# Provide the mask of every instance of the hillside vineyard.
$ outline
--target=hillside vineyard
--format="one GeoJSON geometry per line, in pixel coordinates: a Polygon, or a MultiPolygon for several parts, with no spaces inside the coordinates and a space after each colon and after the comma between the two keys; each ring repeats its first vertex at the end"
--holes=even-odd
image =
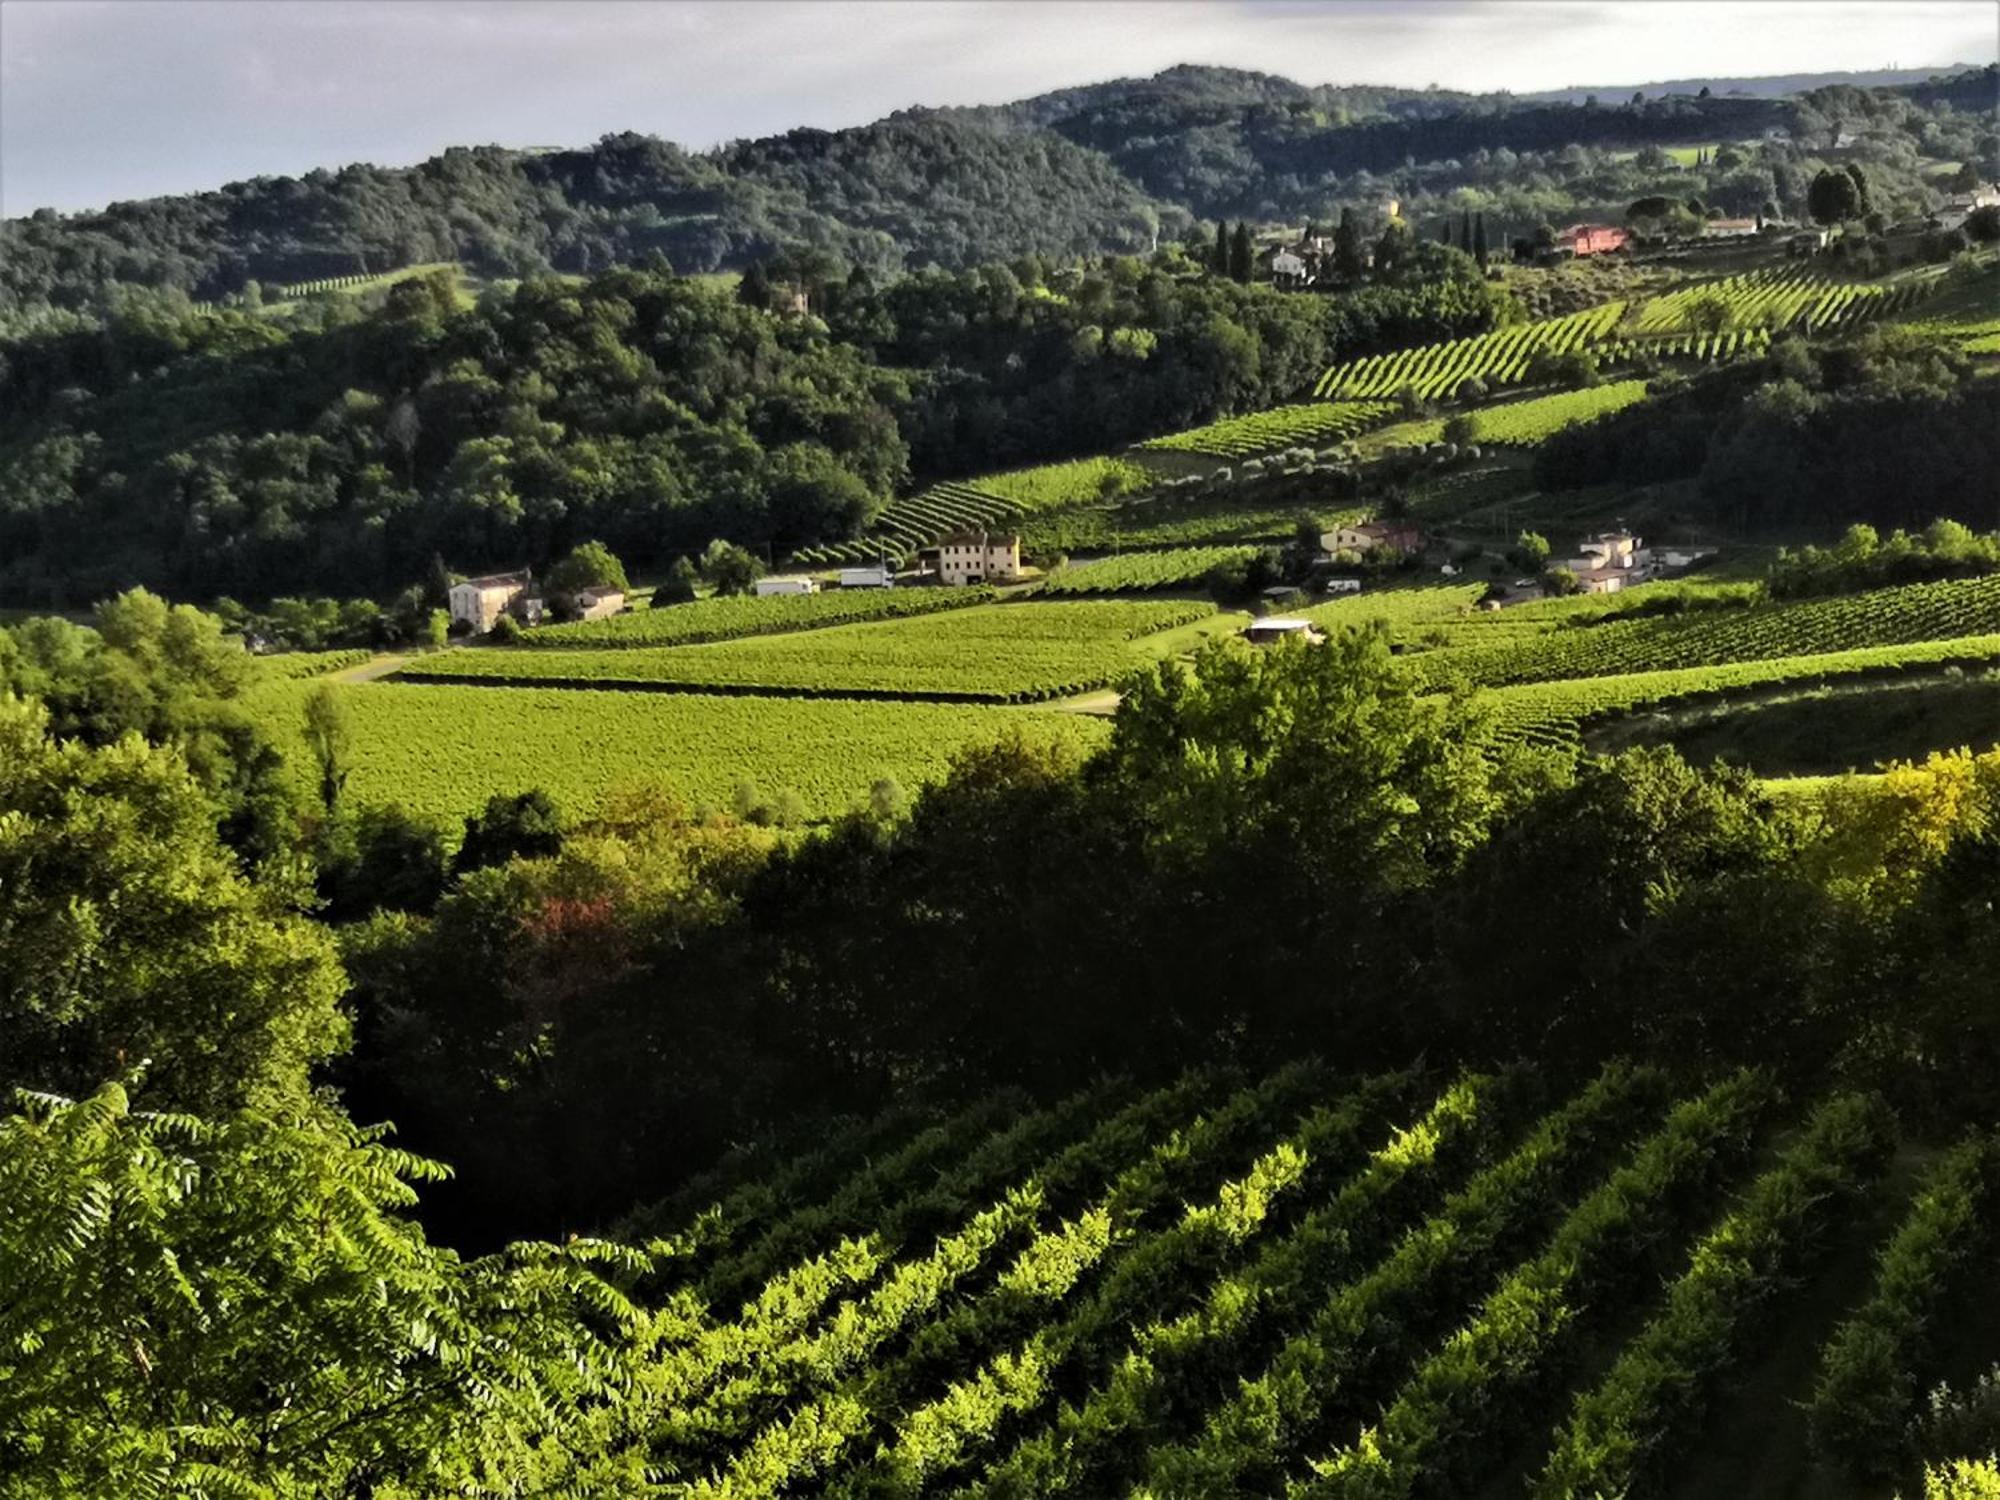
{"type": "MultiPolygon", "coordinates": [[[[422,71],[427,111],[476,106],[492,140],[538,139],[579,87],[716,121],[709,150],[624,131],[585,146],[467,146],[0,222],[0,1500],[722,1500],[1604,1500],[1994,1500],[2000,1482],[2000,131],[1996,65],[1818,75],[1826,17],[1579,3],[1567,17],[1601,79],[1753,62],[1785,73],[1534,93],[1553,57],[1535,6],[1315,8],[1310,24],[1238,5],[1005,14],[1005,40],[1107,79],[999,104],[997,14],[974,6],[486,8],[447,27],[405,5],[289,7],[177,8],[172,52],[145,15],[55,4],[5,25],[9,166],[101,180],[67,149],[117,127],[131,182],[154,168],[124,109],[200,163],[276,147],[275,92],[291,132],[405,128],[351,48],[422,71]],[[1422,55],[1470,89],[1309,83],[1196,63],[1121,79],[1117,48],[1194,35],[1355,77],[1422,55]],[[750,69],[798,114],[850,122],[739,139],[750,69]],[[887,47],[907,110],[859,125],[821,91],[868,99],[887,47]]],[[[1858,5],[1833,40],[1961,55],[1953,8],[1858,5]]]]}

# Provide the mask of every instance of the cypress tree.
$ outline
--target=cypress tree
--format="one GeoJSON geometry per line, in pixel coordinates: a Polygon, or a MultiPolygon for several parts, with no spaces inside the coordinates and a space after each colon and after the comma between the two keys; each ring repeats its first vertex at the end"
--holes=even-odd
{"type": "Polygon", "coordinates": [[[747,269],[737,287],[737,300],[744,305],[768,312],[771,302],[771,285],[768,273],[762,262],[755,262],[747,269]]]}
{"type": "Polygon", "coordinates": [[[1473,250],[1473,223],[1471,210],[1462,210],[1460,241],[1460,248],[1470,254],[1473,250]]]}
{"type": "Polygon", "coordinates": [[[1238,221],[1230,247],[1230,275],[1240,283],[1247,284],[1253,279],[1254,265],[1254,252],[1250,233],[1246,222],[1238,221]]]}
{"type": "Polygon", "coordinates": [[[1481,269],[1487,268],[1489,257],[1489,244],[1482,210],[1476,217],[1473,234],[1473,253],[1481,269]]]}
{"type": "Polygon", "coordinates": [[[1335,235],[1334,255],[1336,270],[1339,276],[1347,280],[1357,279],[1363,271],[1357,232],[1353,225],[1351,208],[1344,208],[1335,235]]]}
{"type": "Polygon", "coordinates": [[[1212,268],[1217,275],[1228,275],[1230,271],[1230,245],[1226,221],[1217,220],[1216,237],[1212,260],[1212,268]]]}
{"type": "Polygon", "coordinates": [[[1440,243],[1449,247],[1452,243],[1452,230],[1451,221],[1447,215],[1442,221],[1440,227],[1440,243]]]}

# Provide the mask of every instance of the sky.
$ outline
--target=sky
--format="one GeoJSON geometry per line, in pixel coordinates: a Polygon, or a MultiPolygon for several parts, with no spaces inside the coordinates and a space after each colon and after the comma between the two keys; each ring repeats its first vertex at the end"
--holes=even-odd
{"type": "Polygon", "coordinates": [[[1089,0],[211,0],[0,0],[0,213],[12,216],[45,206],[66,210],[357,161],[403,166],[455,144],[578,145],[630,128],[699,148],[805,125],[838,129],[914,105],[997,103],[1056,88],[1196,62],[1264,70],[1307,83],[1372,83],[1525,92],[1579,85],[1993,61],[2000,16],[1994,0],[1089,0]]]}

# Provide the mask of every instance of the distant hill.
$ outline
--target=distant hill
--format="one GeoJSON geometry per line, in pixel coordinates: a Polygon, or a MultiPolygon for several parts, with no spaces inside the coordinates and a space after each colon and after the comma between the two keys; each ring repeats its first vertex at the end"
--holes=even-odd
{"type": "Polygon", "coordinates": [[[1919,84],[1934,78],[1979,71],[1983,64],[1964,62],[1929,67],[1751,76],[1698,77],[1637,84],[1576,86],[1541,92],[1526,96],[1537,100],[1578,104],[1593,95],[1602,100],[1626,99],[1639,92],[1652,99],[1675,94],[1697,95],[1705,87],[1713,94],[1730,94],[1761,98],[1778,98],[1832,86],[1883,88],[1919,84]]]}
{"type": "MultiPolygon", "coordinates": [[[[1952,107],[1927,134],[1924,155],[1948,162],[1992,156],[1990,125],[2000,70],[1985,68],[1878,90],[1815,75],[1713,80],[1666,84],[1535,97],[1379,86],[1307,86],[1270,74],[1186,64],[1153,75],[1065,89],[994,107],[907,110],[875,123],[841,131],[801,130],[697,154],[660,139],[625,132],[580,149],[455,148],[409,169],[353,165],[64,216],[48,211],[0,223],[0,310],[96,306],[115,282],[170,288],[212,300],[255,281],[285,285],[451,260],[494,278],[595,270],[663,255],[683,273],[735,269],[797,247],[879,271],[934,265],[955,268],[1037,253],[1056,257],[1144,251],[1206,219],[1300,222],[1394,199],[1421,214],[1483,206],[1520,233],[1550,215],[1605,212],[1641,193],[1695,194],[1728,212],[1798,211],[1815,146],[1875,135],[1906,152],[1908,111],[1952,107]],[[1642,147],[1792,139],[1800,148],[1699,173],[1622,165],[1642,147]]],[[[1925,188],[1891,153],[1877,153],[1885,197],[1922,212],[1925,188]]]]}

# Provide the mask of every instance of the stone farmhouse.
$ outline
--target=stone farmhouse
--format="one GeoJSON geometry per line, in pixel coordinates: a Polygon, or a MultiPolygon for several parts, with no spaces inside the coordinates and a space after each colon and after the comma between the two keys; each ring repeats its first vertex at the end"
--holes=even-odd
{"type": "Polygon", "coordinates": [[[1019,535],[1015,533],[999,534],[979,530],[958,532],[944,536],[934,547],[924,550],[924,559],[933,563],[940,582],[948,586],[1015,581],[1021,576],[1019,535]]]}
{"type": "Polygon", "coordinates": [[[1421,551],[1425,544],[1423,532],[1411,521],[1390,519],[1342,526],[1321,534],[1320,543],[1322,550],[1329,554],[1351,551],[1364,554],[1377,547],[1386,547],[1407,556],[1421,551]]]}
{"type": "Polygon", "coordinates": [[[503,614],[511,612],[528,624],[540,623],[544,602],[534,591],[532,574],[525,570],[470,578],[451,585],[448,596],[449,613],[453,622],[466,624],[475,635],[489,633],[503,614]]]}

